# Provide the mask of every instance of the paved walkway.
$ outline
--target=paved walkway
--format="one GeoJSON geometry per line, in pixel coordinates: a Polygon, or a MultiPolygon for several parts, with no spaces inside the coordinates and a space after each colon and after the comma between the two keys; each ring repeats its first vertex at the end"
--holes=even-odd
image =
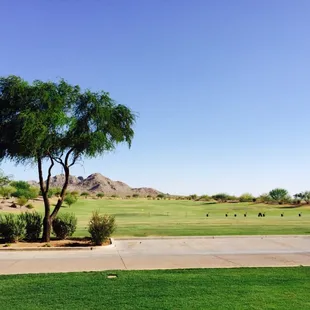
{"type": "Polygon", "coordinates": [[[114,270],[164,269],[185,268],[211,268],[285,266],[310,266],[310,236],[246,236],[242,237],[193,237],[171,238],[146,238],[114,239],[114,246],[89,250],[45,251],[0,251],[0,274],[46,273],[55,272],[114,270]]]}

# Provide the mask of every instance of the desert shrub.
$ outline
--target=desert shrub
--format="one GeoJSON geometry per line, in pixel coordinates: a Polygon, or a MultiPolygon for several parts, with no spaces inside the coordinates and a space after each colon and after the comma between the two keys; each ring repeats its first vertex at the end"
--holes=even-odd
{"type": "Polygon", "coordinates": [[[114,216],[104,215],[100,215],[99,211],[94,211],[90,220],[88,230],[91,236],[91,238],[92,242],[96,245],[100,245],[109,238],[116,228],[115,222],[115,218],[114,216]]]}
{"type": "Polygon", "coordinates": [[[99,198],[103,198],[104,197],[104,193],[97,193],[96,197],[97,196],[99,198]]]}
{"type": "Polygon", "coordinates": [[[0,215],[0,235],[4,240],[6,242],[12,243],[20,240],[24,237],[25,231],[25,224],[20,217],[21,216],[15,216],[12,214],[5,214],[4,216],[0,215]]]}
{"type": "Polygon", "coordinates": [[[158,196],[156,197],[161,199],[165,197],[165,195],[160,193],[161,194],[156,195],[158,196]]]}
{"type": "Polygon", "coordinates": [[[71,194],[73,196],[78,197],[79,196],[79,192],[77,191],[71,191],[70,195],[71,194]]]}
{"type": "Polygon", "coordinates": [[[126,198],[129,199],[131,198],[131,195],[127,195],[126,198]]]}
{"type": "Polygon", "coordinates": [[[27,209],[33,209],[34,208],[33,204],[30,203],[25,206],[27,209]]]}
{"type": "Polygon", "coordinates": [[[88,192],[83,192],[79,195],[85,197],[86,199],[89,195],[89,193],[88,192]]]}
{"type": "Polygon", "coordinates": [[[77,220],[76,216],[72,213],[64,213],[59,215],[52,221],[53,232],[57,238],[61,239],[65,239],[68,237],[72,236],[76,229],[77,224],[77,220]]]}
{"type": "Polygon", "coordinates": [[[199,201],[209,201],[213,199],[209,196],[207,195],[203,195],[199,197],[199,201]]]}
{"type": "Polygon", "coordinates": [[[17,205],[21,206],[25,205],[28,201],[28,199],[26,197],[22,196],[18,198],[16,202],[17,205]]]}
{"type": "Polygon", "coordinates": [[[196,200],[198,196],[195,194],[193,194],[189,196],[190,200],[196,200]]]}
{"type": "Polygon", "coordinates": [[[118,198],[118,195],[114,194],[110,196],[113,198],[118,198]]]}
{"type": "Polygon", "coordinates": [[[230,196],[228,194],[224,193],[219,193],[217,194],[212,196],[213,199],[217,201],[223,202],[227,202],[225,201],[229,200],[230,196]]]}
{"type": "Polygon", "coordinates": [[[273,201],[278,202],[280,204],[284,203],[288,203],[292,200],[291,199],[288,194],[288,191],[285,189],[281,188],[277,188],[272,190],[269,192],[269,195],[273,201]]]}
{"type": "Polygon", "coordinates": [[[152,198],[152,196],[151,195],[147,195],[147,198],[152,198]]]}
{"type": "Polygon", "coordinates": [[[23,221],[25,228],[25,239],[28,241],[35,241],[39,239],[42,229],[43,219],[42,215],[37,212],[27,212],[19,215],[19,216],[22,222],[23,221]]]}
{"type": "Polygon", "coordinates": [[[271,198],[268,194],[265,193],[263,194],[262,194],[258,197],[256,198],[256,202],[261,203],[268,203],[273,200],[271,198]]]}
{"type": "Polygon", "coordinates": [[[10,197],[12,194],[13,193],[16,191],[16,188],[13,187],[8,185],[9,186],[6,186],[0,187],[0,195],[5,198],[10,198],[10,197]]]}
{"type": "Polygon", "coordinates": [[[133,194],[132,197],[135,198],[139,198],[139,194],[133,194]]]}
{"type": "Polygon", "coordinates": [[[77,196],[71,195],[73,194],[69,194],[65,197],[64,201],[69,207],[73,204],[77,202],[78,199],[77,196]]]}
{"type": "Polygon", "coordinates": [[[245,193],[243,194],[239,197],[239,201],[242,202],[253,202],[254,198],[255,197],[251,194],[249,193],[245,193]]]}
{"type": "Polygon", "coordinates": [[[9,184],[12,186],[16,189],[12,194],[12,196],[17,198],[22,197],[24,197],[28,199],[33,199],[38,197],[39,193],[39,188],[30,186],[30,184],[24,181],[14,181],[9,184]]]}

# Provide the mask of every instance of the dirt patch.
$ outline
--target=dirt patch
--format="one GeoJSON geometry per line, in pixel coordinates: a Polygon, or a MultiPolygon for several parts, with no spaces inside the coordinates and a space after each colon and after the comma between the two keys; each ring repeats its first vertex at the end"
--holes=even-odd
{"type": "MultiPolygon", "coordinates": [[[[50,248],[61,247],[85,247],[85,248],[89,247],[89,248],[94,246],[94,245],[89,239],[85,239],[71,238],[73,239],[61,240],[52,240],[48,243],[40,242],[27,242],[23,241],[9,244],[6,244],[2,242],[0,244],[0,249],[9,248],[39,248],[46,247],[50,248]]],[[[107,240],[102,246],[106,246],[111,244],[111,240],[107,240]]]]}

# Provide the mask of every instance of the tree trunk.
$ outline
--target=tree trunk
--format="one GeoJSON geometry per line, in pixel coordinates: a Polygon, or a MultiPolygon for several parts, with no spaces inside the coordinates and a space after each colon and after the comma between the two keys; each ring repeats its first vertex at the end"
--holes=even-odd
{"type": "Polygon", "coordinates": [[[42,242],[50,242],[50,239],[52,227],[52,221],[50,216],[46,217],[45,215],[43,222],[43,231],[42,242]]]}

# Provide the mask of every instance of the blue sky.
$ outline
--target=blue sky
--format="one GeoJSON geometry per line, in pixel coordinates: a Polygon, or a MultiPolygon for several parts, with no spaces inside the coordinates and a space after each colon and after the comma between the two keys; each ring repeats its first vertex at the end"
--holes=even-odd
{"type": "MultiPolygon", "coordinates": [[[[108,91],[117,102],[128,106],[140,115],[135,128],[136,134],[131,150],[121,145],[114,153],[92,160],[87,160],[73,169],[72,174],[86,176],[97,171],[112,179],[123,181],[134,187],[149,186],[173,194],[212,194],[218,192],[237,194],[245,192],[264,193],[275,187],[285,187],[293,194],[310,188],[309,100],[310,96],[310,40],[310,2],[306,0],[293,1],[283,0],[223,0],[219,1],[197,0],[116,0],[66,1],[2,0],[0,14],[1,38],[0,61],[0,75],[17,74],[30,81],[35,79],[54,80],[61,77],[84,88],[108,91]]],[[[5,162],[0,167],[7,173],[12,173],[16,179],[37,179],[36,168],[24,167],[5,162]]]]}

